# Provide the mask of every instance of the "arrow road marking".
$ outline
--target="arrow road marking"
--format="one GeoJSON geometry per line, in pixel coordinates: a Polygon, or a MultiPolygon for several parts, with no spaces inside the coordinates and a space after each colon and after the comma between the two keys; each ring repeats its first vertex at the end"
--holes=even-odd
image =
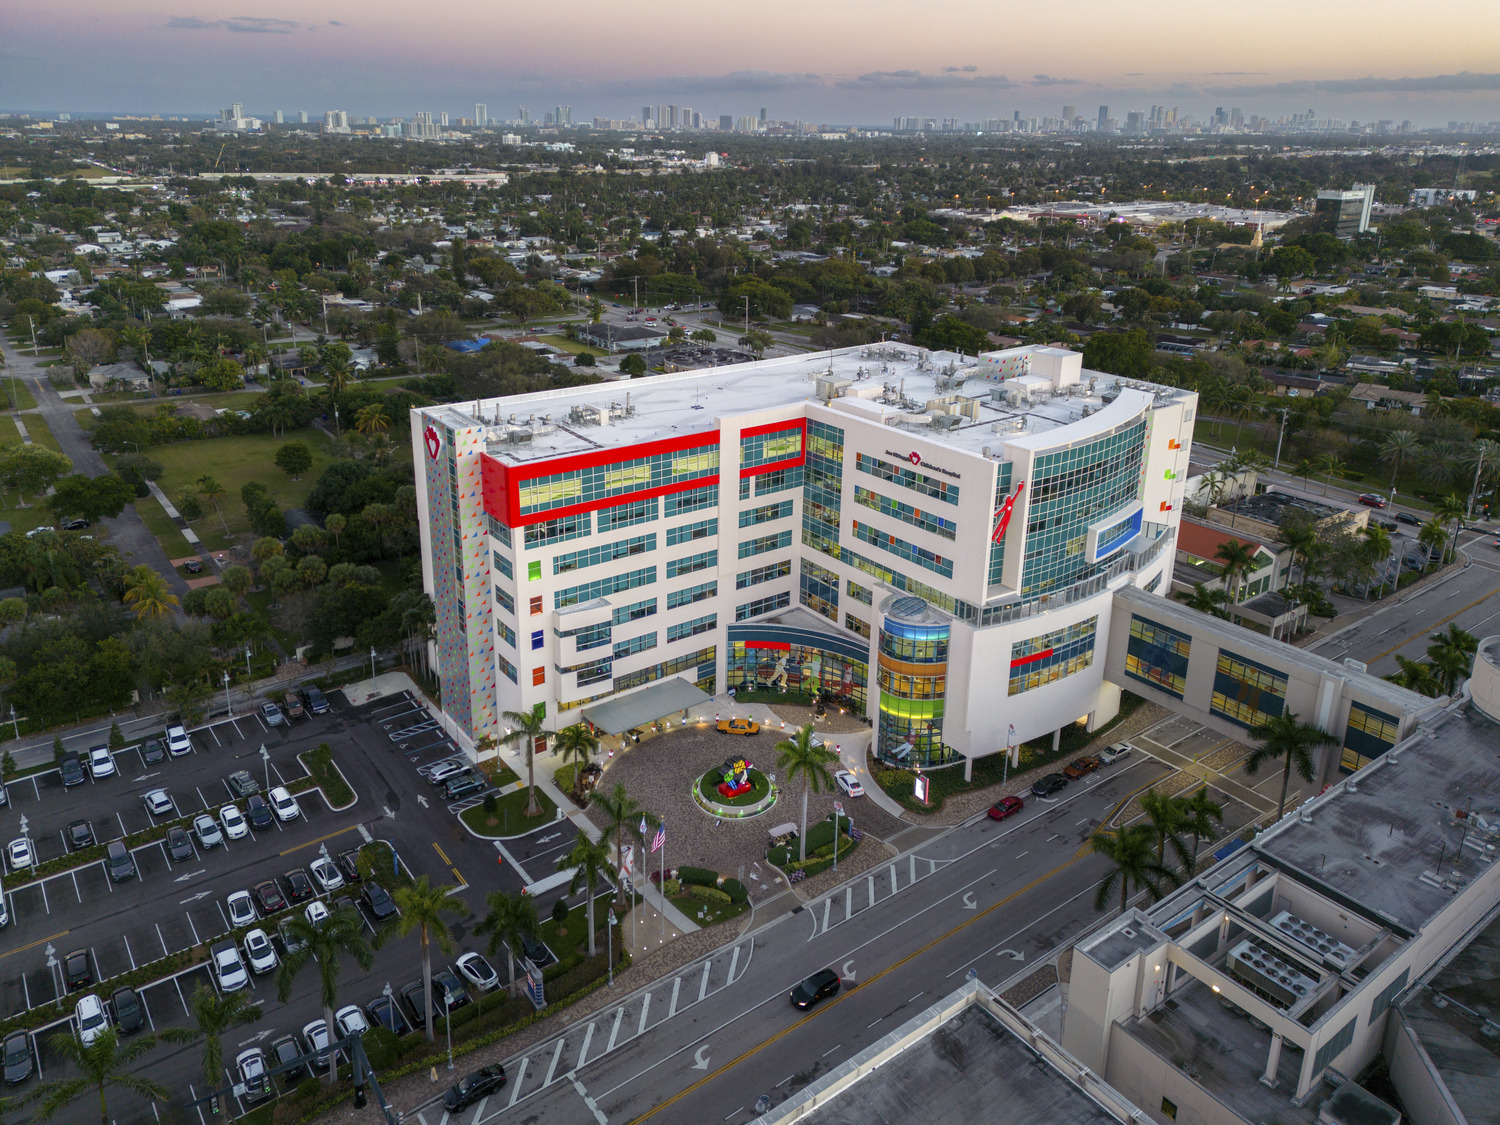
{"type": "Polygon", "coordinates": [[[691,1069],[707,1070],[709,1063],[707,1052],[709,1048],[707,1044],[701,1046],[696,1050],[693,1063],[691,1069]]]}
{"type": "Polygon", "coordinates": [[[997,956],[1008,956],[1013,960],[1019,962],[1024,961],[1024,952],[1007,949],[997,950],[997,956]]]}
{"type": "Polygon", "coordinates": [[[962,897],[964,909],[969,910],[973,910],[977,909],[977,903],[975,899],[974,892],[970,891],[966,891],[962,897]]]}
{"type": "Polygon", "coordinates": [[[427,808],[429,805],[428,799],[418,793],[417,798],[422,808],[427,808]]]}
{"type": "Polygon", "coordinates": [[[852,959],[845,962],[842,967],[840,975],[845,980],[851,982],[855,980],[854,962],[852,959]]]}
{"type": "MultiPolygon", "coordinates": [[[[197,871],[188,873],[178,877],[173,881],[179,883],[184,882],[194,877],[205,873],[204,868],[197,871]]],[[[184,903],[195,901],[211,893],[210,891],[203,891],[189,899],[181,900],[184,903]]]]}
{"type": "Polygon", "coordinates": [[[389,807],[383,805],[382,810],[385,817],[389,819],[394,819],[396,815],[389,807]]]}
{"type": "Polygon", "coordinates": [[[274,1033],[272,1029],[263,1030],[244,1040],[240,1041],[239,1046],[244,1047],[251,1044],[259,1042],[274,1033]]]}
{"type": "Polygon", "coordinates": [[[160,775],[160,771],[156,771],[154,772],[146,773],[133,779],[133,782],[143,782],[160,775]]]}
{"type": "Polygon", "coordinates": [[[560,833],[555,833],[542,837],[534,842],[538,844],[545,843],[560,838],[562,834],[560,833]]]}

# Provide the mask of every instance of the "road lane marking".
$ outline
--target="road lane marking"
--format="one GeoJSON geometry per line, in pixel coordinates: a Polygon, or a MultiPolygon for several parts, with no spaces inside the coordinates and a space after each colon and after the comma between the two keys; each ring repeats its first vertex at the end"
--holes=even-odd
{"type": "Polygon", "coordinates": [[[740,954],[740,946],[736,945],[732,951],[731,961],[727,975],[725,987],[727,987],[734,982],[734,976],[735,970],[740,954]]]}
{"type": "Polygon", "coordinates": [[[0,953],[0,960],[18,953],[66,936],[72,930],[64,930],[47,937],[42,938],[25,945],[0,953]]]}
{"type": "Polygon", "coordinates": [[[673,980],[673,986],[667,1019],[672,1018],[676,1013],[679,994],[682,978],[679,976],[673,980]]]}
{"type": "Polygon", "coordinates": [[[704,961],[703,972],[698,1000],[700,1002],[704,1000],[707,994],[710,972],[712,965],[712,959],[704,961]]]}
{"type": "Polygon", "coordinates": [[[524,1080],[529,1057],[523,1057],[518,1065],[511,1096],[507,1104],[507,1108],[514,1105],[520,1093],[524,1080]]]}
{"type": "Polygon", "coordinates": [[[599,1108],[594,1098],[590,1096],[574,1072],[570,1071],[567,1077],[574,1088],[592,1114],[598,1125],[609,1125],[608,1119],[599,1108]]]}
{"type": "Polygon", "coordinates": [[[841,1044],[837,1044],[832,1048],[825,1052],[820,1057],[824,1058],[838,1050],[841,1046],[841,1044]]]}
{"type": "Polygon", "coordinates": [[[587,1026],[582,1046],[574,1069],[580,1068],[585,1065],[587,1054],[596,1026],[595,1022],[591,1021],[587,1026]]]}
{"type": "Polygon", "coordinates": [[[434,841],[432,845],[444,863],[444,864],[451,865],[451,860],[446,855],[438,843],[434,841]]]}
{"type": "Polygon", "coordinates": [[[321,836],[279,852],[278,856],[286,856],[306,848],[354,831],[358,826],[352,825],[343,829],[321,836]]]}
{"type": "Polygon", "coordinates": [[[643,1035],[646,1028],[651,997],[651,993],[649,991],[644,995],[643,999],[637,1035],[643,1035]]]}
{"type": "Polygon", "coordinates": [[[565,1039],[560,1037],[559,1039],[542,1085],[544,1089],[553,1082],[556,1069],[563,1049],[565,1044],[565,1039]]]}
{"type": "Polygon", "coordinates": [[[606,1053],[614,1049],[619,1030],[625,1012],[625,1008],[622,1004],[617,1010],[606,1049],[606,1053]]]}
{"type": "Polygon", "coordinates": [[[1441,619],[1424,628],[1416,635],[1401,641],[1366,661],[1367,664],[1372,664],[1404,646],[1422,639],[1431,631],[1436,630],[1440,631],[1443,626],[1461,614],[1479,605],[1491,597],[1500,592],[1500,586],[1441,619]]]}

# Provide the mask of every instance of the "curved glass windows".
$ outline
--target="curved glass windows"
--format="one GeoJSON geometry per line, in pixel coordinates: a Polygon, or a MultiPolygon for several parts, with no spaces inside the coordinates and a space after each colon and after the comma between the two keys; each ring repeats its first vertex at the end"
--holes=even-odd
{"type": "Polygon", "coordinates": [[[882,759],[899,765],[933,765],[953,757],[942,736],[950,626],[921,597],[897,597],[885,606],[878,647],[880,705],[877,729],[877,752],[882,759]]]}

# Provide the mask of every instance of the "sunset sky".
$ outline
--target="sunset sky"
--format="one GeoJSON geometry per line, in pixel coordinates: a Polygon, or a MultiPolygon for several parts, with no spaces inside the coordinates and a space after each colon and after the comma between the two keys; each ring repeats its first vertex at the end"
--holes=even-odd
{"type": "Polygon", "coordinates": [[[1255,5],[1081,0],[1065,5],[958,0],[939,5],[885,0],[763,0],[758,4],[635,5],[592,1],[531,6],[468,0],[429,5],[383,0],[253,0],[239,8],[158,0],[5,0],[0,5],[0,110],[209,114],[237,100],[251,113],[340,108],[357,115],[406,116],[421,108],[466,117],[483,101],[493,118],[513,117],[524,103],[538,120],[557,103],[572,105],[574,120],[639,115],[641,104],[674,102],[711,114],[753,114],[765,105],[771,118],[887,126],[895,114],[960,118],[1058,115],[1065,102],[1092,118],[1102,102],[1118,117],[1161,103],[1201,117],[1219,105],[1272,116],[1314,108],[1319,117],[1412,119],[1420,124],[1500,120],[1500,0],[1434,0],[1420,7],[1388,0],[1339,5],[1327,0],[1263,0],[1255,5]]]}

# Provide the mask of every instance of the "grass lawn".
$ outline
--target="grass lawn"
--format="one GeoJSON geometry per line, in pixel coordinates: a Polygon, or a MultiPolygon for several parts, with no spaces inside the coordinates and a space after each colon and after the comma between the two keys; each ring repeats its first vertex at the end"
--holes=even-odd
{"type": "Polygon", "coordinates": [[[749,903],[717,902],[707,902],[685,894],[672,898],[672,903],[693,921],[701,926],[710,925],[737,917],[750,909],[749,903]]]}
{"type": "Polygon", "coordinates": [[[516,835],[548,823],[555,817],[556,806],[539,788],[536,795],[543,812],[538,817],[524,817],[524,812],[527,802],[527,791],[523,789],[498,797],[496,804],[495,817],[493,823],[481,804],[462,812],[461,818],[474,832],[487,837],[500,837],[516,835]]]}
{"type": "MultiPolygon", "coordinates": [[[[33,443],[60,453],[60,446],[52,434],[45,420],[39,415],[34,414],[27,416],[22,420],[33,443]]],[[[10,425],[14,426],[14,419],[5,419],[10,425]]]]}
{"type": "Polygon", "coordinates": [[[54,526],[56,521],[50,509],[28,498],[29,507],[21,508],[15,507],[18,497],[14,491],[0,492],[0,520],[9,521],[11,531],[28,531],[39,526],[54,526]]]}
{"type": "Polygon", "coordinates": [[[153,496],[135,500],[135,510],[145,525],[157,539],[168,558],[180,558],[197,553],[153,496]]]}
{"type": "Polygon", "coordinates": [[[723,779],[723,768],[715,767],[700,778],[699,791],[706,800],[717,804],[737,807],[750,805],[765,798],[770,790],[769,779],[760,771],[755,769],[749,770],[749,777],[752,787],[749,792],[732,799],[727,799],[719,793],[717,786],[723,779]]]}
{"type": "Polygon", "coordinates": [[[540,337],[540,341],[561,350],[573,354],[587,352],[597,357],[608,354],[603,350],[560,335],[547,335],[540,337]]]}
{"type": "MultiPolygon", "coordinates": [[[[588,925],[586,888],[581,888],[580,895],[583,900],[580,904],[571,908],[566,918],[560,925],[548,915],[543,917],[540,928],[542,939],[561,959],[581,950],[586,952],[588,925]]],[[[598,950],[603,953],[606,946],[606,936],[602,931],[607,922],[607,910],[609,899],[597,892],[593,905],[593,919],[596,929],[598,950]]]]}
{"type": "Polygon", "coordinates": [[[23,410],[35,408],[36,404],[33,396],[25,382],[17,377],[10,377],[5,380],[5,393],[3,397],[4,409],[16,409],[23,410]]]}

